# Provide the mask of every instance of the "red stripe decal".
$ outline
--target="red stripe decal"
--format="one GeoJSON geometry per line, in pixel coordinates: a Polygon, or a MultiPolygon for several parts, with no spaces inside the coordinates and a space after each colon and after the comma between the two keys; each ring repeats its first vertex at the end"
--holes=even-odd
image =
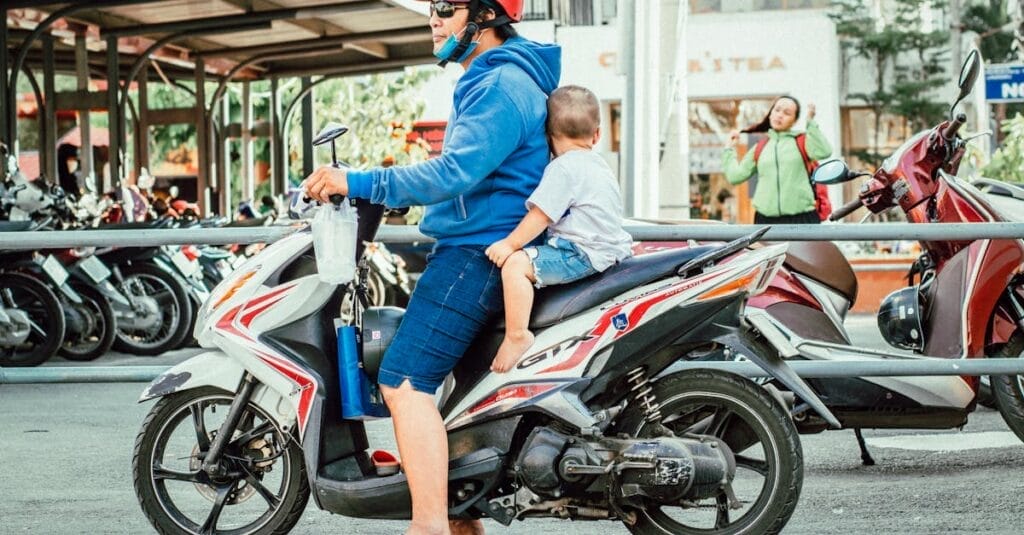
{"type": "MultiPolygon", "coordinates": [[[[226,313],[218,320],[216,327],[228,334],[238,337],[251,344],[259,344],[249,331],[250,324],[257,316],[271,308],[285,298],[284,294],[296,285],[295,284],[275,289],[247,302],[233,308],[226,313]],[[241,312],[246,312],[239,320],[238,316],[241,312]]],[[[295,364],[285,358],[253,348],[251,348],[261,360],[297,385],[300,393],[297,411],[297,421],[301,437],[308,421],[312,403],[317,387],[317,382],[313,377],[308,375],[295,364]]]]}
{"type": "Polygon", "coordinates": [[[542,370],[537,373],[547,373],[566,370],[574,367],[580,363],[586,356],[590,354],[608,328],[611,324],[611,318],[619,313],[625,304],[621,304],[605,312],[599,320],[597,326],[590,332],[590,338],[580,344],[569,359],[565,361],[542,370]]]}
{"type": "Polygon", "coordinates": [[[295,284],[290,284],[292,285],[285,286],[275,289],[249,301],[245,304],[249,307],[253,307],[258,305],[262,303],[271,298],[281,294],[292,288],[295,284]]]}
{"type": "Polygon", "coordinates": [[[284,295],[278,299],[264,303],[264,304],[253,309],[250,307],[245,309],[245,314],[240,319],[240,323],[247,329],[249,328],[252,321],[263,312],[272,307],[284,299],[284,295]]]}
{"type": "Polygon", "coordinates": [[[720,271],[707,278],[695,280],[690,284],[683,284],[667,290],[661,295],[652,297],[651,299],[636,306],[631,312],[629,318],[628,328],[617,333],[616,338],[620,337],[632,330],[653,306],[669,298],[679,294],[697,285],[715,278],[724,273],[720,271]]]}
{"type": "Polygon", "coordinates": [[[611,325],[611,319],[615,316],[627,305],[639,299],[650,297],[647,301],[640,303],[631,311],[627,328],[616,333],[615,339],[633,329],[651,307],[658,303],[723,274],[725,272],[717,272],[703,279],[682,281],[656,294],[648,296],[642,296],[614,307],[605,312],[598,321],[596,327],[590,332],[590,338],[579,345],[570,358],[565,361],[542,370],[538,374],[569,370],[580,364],[585,358],[591,354],[602,337],[611,325]]]}
{"type": "Polygon", "coordinates": [[[292,370],[285,366],[281,360],[271,355],[259,352],[258,355],[263,361],[297,384],[300,390],[300,396],[298,407],[297,422],[299,426],[300,432],[304,432],[308,418],[312,400],[316,389],[316,383],[312,378],[292,370]]]}

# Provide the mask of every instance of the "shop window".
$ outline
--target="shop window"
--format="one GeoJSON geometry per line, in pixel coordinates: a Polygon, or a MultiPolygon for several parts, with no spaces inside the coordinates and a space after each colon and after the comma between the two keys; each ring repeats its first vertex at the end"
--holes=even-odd
{"type": "MultiPolygon", "coordinates": [[[[714,219],[730,222],[749,223],[753,221],[753,210],[749,201],[753,190],[753,180],[738,186],[730,185],[722,172],[722,154],[729,144],[729,134],[732,130],[745,128],[758,122],[766,115],[775,98],[750,98],[744,99],[709,100],[693,100],[689,102],[689,126],[691,217],[695,219],[714,219]]],[[[755,136],[745,136],[743,142],[748,148],[756,142],[755,136]]],[[[741,146],[741,154],[745,154],[746,148],[741,146]]]]}
{"type": "Polygon", "coordinates": [[[881,158],[889,155],[913,134],[906,118],[898,115],[883,112],[876,127],[876,117],[874,111],[867,107],[844,107],[841,111],[842,139],[842,149],[852,168],[875,169],[880,162],[881,158]]]}

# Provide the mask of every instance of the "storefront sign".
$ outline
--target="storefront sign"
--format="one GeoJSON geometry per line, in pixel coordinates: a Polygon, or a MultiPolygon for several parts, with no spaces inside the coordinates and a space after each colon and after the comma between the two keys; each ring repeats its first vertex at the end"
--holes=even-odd
{"type": "Polygon", "coordinates": [[[1024,102],[1024,64],[996,64],[985,66],[985,97],[990,102],[1024,102]]]}

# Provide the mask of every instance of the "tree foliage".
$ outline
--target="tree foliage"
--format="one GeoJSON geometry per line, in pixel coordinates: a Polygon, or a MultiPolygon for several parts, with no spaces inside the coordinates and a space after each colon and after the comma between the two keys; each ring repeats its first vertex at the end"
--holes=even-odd
{"type": "Polygon", "coordinates": [[[1012,118],[1004,122],[1001,129],[1006,136],[1001,146],[992,156],[989,164],[982,169],[982,176],[993,178],[1009,182],[1024,182],[1024,116],[1019,113],[1012,118]]]}
{"type": "Polygon", "coordinates": [[[860,156],[868,161],[879,161],[883,156],[880,152],[881,141],[880,136],[883,114],[888,113],[905,116],[914,129],[924,128],[940,120],[944,112],[944,105],[933,101],[932,93],[947,83],[945,64],[948,52],[949,32],[943,28],[927,28],[922,22],[922,13],[942,7],[938,0],[888,0],[883,3],[883,12],[880,18],[872,14],[872,3],[868,0],[837,0],[832,5],[830,16],[836,24],[844,64],[857,57],[863,58],[871,64],[875,83],[872,91],[850,94],[849,99],[862,102],[872,110],[875,120],[875,134],[871,150],[860,156]]]}
{"type": "MultiPolygon", "coordinates": [[[[314,100],[315,130],[330,122],[341,123],[350,129],[337,143],[338,158],[357,168],[365,168],[383,165],[405,165],[426,159],[429,146],[425,142],[410,135],[413,122],[421,117],[426,104],[419,92],[422,85],[436,74],[436,70],[409,68],[402,72],[332,80],[315,87],[314,100]]],[[[299,124],[296,120],[289,130],[291,182],[296,183],[302,179],[301,158],[301,146],[310,140],[302,140],[299,124]]],[[[327,163],[330,157],[329,148],[315,149],[316,162],[327,163]]]]}

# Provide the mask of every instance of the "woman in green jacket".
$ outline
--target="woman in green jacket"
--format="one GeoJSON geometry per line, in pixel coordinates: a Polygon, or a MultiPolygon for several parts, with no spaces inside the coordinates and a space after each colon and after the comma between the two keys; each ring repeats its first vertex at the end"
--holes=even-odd
{"type": "MultiPolygon", "coordinates": [[[[725,150],[723,156],[723,170],[728,182],[737,185],[751,178],[756,173],[758,177],[753,203],[755,210],[755,224],[782,224],[821,223],[815,208],[815,194],[807,173],[804,158],[797,144],[797,138],[802,132],[792,130],[800,114],[800,104],[794,97],[782,96],[775,101],[770,111],[761,122],[742,131],[744,133],[767,132],[768,139],[755,163],[755,148],[749,149],[742,160],[737,160],[735,147],[739,144],[739,131],[730,132],[731,146],[725,150]]],[[[833,149],[814,120],[815,109],[813,104],[809,104],[805,146],[809,160],[821,160],[831,155],[833,149]]]]}

